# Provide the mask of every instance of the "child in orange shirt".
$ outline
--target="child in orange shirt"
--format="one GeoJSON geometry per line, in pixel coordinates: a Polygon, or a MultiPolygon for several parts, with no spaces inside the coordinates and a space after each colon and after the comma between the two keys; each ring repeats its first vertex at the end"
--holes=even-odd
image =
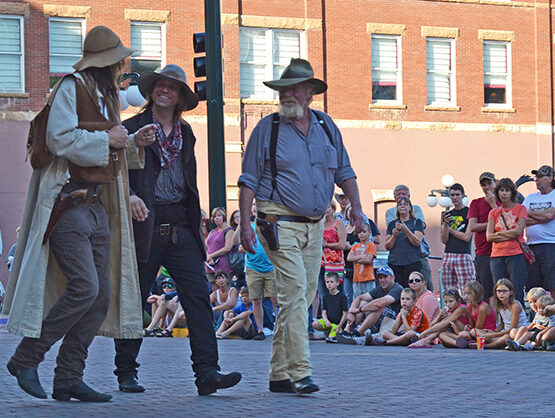
{"type": "Polygon", "coordinates": [[[373,261],[377,255],[376,247],[370,240],[370,225],[365,223],[362,230],[358,235],[360,242],[353,245],[347,257],[347,261],[354,262],[353,291],[353,298],[369,292],[375,288],[375,280],[373,268],[373,261]]]}
{"type": "Polygon", "coordinates": [[[421,309],[416,306],[416,293],[411,288],[405,288],[401,293],[400,301],[402,308],[397,317],[392,327],[391,331],[386,331],[382,333],[382,337],[375,337],[372,342],[373,344],[384,345],[395,345],[406,346],[415,341],[419,338],[420,333],[429,328],[429,320],[421,309]],[[401,326],[403,327],[401,332],[401,326]]]}

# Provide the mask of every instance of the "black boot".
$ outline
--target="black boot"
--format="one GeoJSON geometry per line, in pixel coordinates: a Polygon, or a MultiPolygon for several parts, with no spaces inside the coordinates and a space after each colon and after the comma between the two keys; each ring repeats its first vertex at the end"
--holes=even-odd
{"type": "Polygon", "coordinates": [[[96,391],[87,385],[83,382],[79,383],[66,388],[56,388],[53,390],[52,397],[53,399],[61,401],[68,401],[72,398],[85,402],[107,402],[111,400],[112,396],[108,394],[101,393],[96,391]]]}

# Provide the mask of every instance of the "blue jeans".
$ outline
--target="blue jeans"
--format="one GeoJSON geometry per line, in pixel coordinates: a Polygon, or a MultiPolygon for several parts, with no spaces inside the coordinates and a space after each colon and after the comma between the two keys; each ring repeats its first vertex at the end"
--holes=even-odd
{"type": "Polygon", "coordinates": [[[347,275],[345,275],[343,279],[343,286],[342,293],[346,296],[348,303],[349,308],[354,298],[353,291],[353,278],[351,277],[347,277],[347,275]]]}
{"type": "Polygon", "coordinates": [[[490,257],[490,266],[492,275],[494,282],[503,278],[508,278],[513,284],[515,288],[515,297],[524,305],[524,287],[526,284],[528,276],[527,269],[527,264],[523,254],[517,254],[519,255],[496,257],[490,257]]]}
{"type": "Polygon", "coordinates": [[[376,287],[376,282],[375,280],[373,281],[357,282],[353,283],[353,295],[355,298],[365,293],[368,293],[376,287]]]}

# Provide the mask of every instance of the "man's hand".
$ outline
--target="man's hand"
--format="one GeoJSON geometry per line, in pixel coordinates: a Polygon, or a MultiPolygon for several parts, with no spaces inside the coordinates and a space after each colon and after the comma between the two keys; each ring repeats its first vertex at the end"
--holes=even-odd
{"type": "Polygon", "coordinates": [[[137,131],[135,132],[134,137],[136,145],[140,147],[144,147],[148,146],[153,143],[156,137],[156,133],[157,127],[155,124],[149,124],[142,127],[137,131]]]}
{"type": "Polygon", "coordinates": [[[117,125],[108,130],[109,140],[109,146],[116,149],[124,149],[127,145],[127,139],[128,132],[126,128],[121,125],[117,125]]]}
{"type": "Polygon", "coordinates": [[[354,233],[357,234],[363,230],[363,226],[365,222],[363,213],[361,208],[357,207],[358,208],[352,207],[351,210],[350,217],[350,221],[351,225],[354,225],[355,227],[354,233]]]}
{"type": "Polygon", "coordinates": [[[241,244],[245,251],[254,254],[256,245],[256,238],[255,233],[248,220],[244,220],[241,216],[240,229],[241,244]]]}
{"type": "Polygon", "coordinates": [[[485,199],[488,204],[489,204],[491,208],[496,208],[497,206],[497,200],[493,191],[490,191],[488,190],[485,195],[485,199]]]}
{"type": "Polygon", "coordinates": [[[132,218],[137,221],[142,222],[146,220],[150,212],[146,206],[141,198],[135,195],[131,195],[129,198],[132,218]]]}

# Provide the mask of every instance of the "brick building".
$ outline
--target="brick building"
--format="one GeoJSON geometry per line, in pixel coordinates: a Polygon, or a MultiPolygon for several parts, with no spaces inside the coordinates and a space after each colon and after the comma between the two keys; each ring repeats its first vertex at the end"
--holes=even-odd
{"type": "MultiPolygon", "coordinates": [[[[430,189],[439,187],[442,175],[448,173],[464,185],[470,198],[480,196],[477,175],[485,169],[514,178],[542,164],[552,164],[554,156],[553,41],[551,0],[318,0],[222,0],[222,22],[225,95],[226,170],[229,208],[237,207],[235,183],[240,170],[241,148],[259,118],[276,110],[276,96],[260,82],[277,77],[293,55],[310,59],[317,76],[326,80],[329,86],[327,94],[315,97],[313,106],[329,113],[340,127],[358,177],[365,213],[378,219],[378,225],[385,234],[384,207],[374,214],[374,196],[400,182],[411,186],[413,202],[423,205],[430,189]]],[[[45,101],[52,82],[78,59],[84,33],[100,23],[113,29],[125,43],[140,51],[131,59],[130,70],[141,71],[174,62],[183,66],[192,84],[192,33],[204,31],[204,3],[200,0],[114,0],[1,1],[0,6],[0,223],[6,248],[15,241],[15,230],[20,220],[31,168],[24,161],[28,122],[45,101]]],[[[199,185],[204,209],[208,210],[207,151],[205,103],[187,115],[198,138],[199,185]]],[[[433,255],[441,255],[444,249],[439,240],[439,208],[424,208],[433,255]]],[[[521,187],[524,195],[535,190],[531,183],[521,187]]],[[[5,282],[8,275],[2,262],[0,279],[5,282]]],[[[132,115],[136,109],[126,109],[123,118],[132,115]]]]}

